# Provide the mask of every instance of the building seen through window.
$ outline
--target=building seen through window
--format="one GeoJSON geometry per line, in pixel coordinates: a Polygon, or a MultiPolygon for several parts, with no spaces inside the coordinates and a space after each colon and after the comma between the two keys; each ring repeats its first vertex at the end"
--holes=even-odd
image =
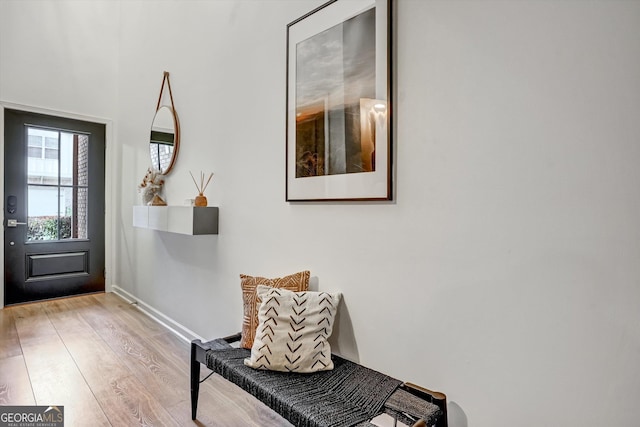
{"type": "Polygon", "coordinates": [[[87,238],[88,174],[88,150],[89,136],[48,129],[28,127],[27,159],[28,207],[28,224],[27,241],[58,240],[77,238],[83,239],[87,238]]]}

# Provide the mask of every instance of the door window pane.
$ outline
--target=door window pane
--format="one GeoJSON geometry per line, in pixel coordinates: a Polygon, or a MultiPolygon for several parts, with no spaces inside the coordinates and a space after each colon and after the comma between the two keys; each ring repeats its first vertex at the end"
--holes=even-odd
{"type": "Polygon", "coordinates": [[[28,138],[28,157],[35,158],[39,159],[42,158],[42,135],[36,135],[29,133],[28,138]]]}
{"type": "Polygon", "coordinates": [[[79,187],[75,196],[75,205],[76,209],[73,213],[72,221],[71,238],[88,239],[88,208],[89,204],[88,195],[88,188],[79,187]]]}
{"type": "Polygon", "coordinates": [[[74,153],[73,134],[65,133],[61,133],[60,148],[60,185],[73,185],[73,163],[74,153]]]}
{"type": "Polygon", "coordinates": [[[44,157],[45,159],[58,160],[58,153],[59,147],[57,135],[54,137],[45,137],[44,157]]]}
{"type": "Polygon", "coordinates": [[[74,189],[70,187],[63,187],[60,192],[60,239],[68,239],[72,237],[72,231],[71,233],[74,205],[74,189]]]}
{"type": "Polygon", "coordinates": [[[88,136],[68,133],[61,133],[60,138],[60,185],[77,185],[84,186],[88,185],[88,136]]]}
{"type": "Polygon", "coordinates": [[[58,187],[37,186],[28,185],[28,196],[27,241],[58,240],[58,187]]]}
{"type": "Polygon", "coordinates": [[[75,143],[76,147],[76,154],[74,158],[74,162],[76,170],[75,175],[77,180],[76,185],[87,187],[89,183],[88,178],[89,164],[88,160],[89,148],[89,135],[75,135],[76,139],[75,143]]]}
{"type": "Polygon", "coordinates": [[[28,128],[28,153],[27,162],[28,182],[36,184],[39,183],[53,183],[57,184],[58,180],[58,132],[50,130],[35,128],[28,128]]]}
{"type": "Polygon", "coordinates": [[[60,239],[87,238],[88,195],[88,189],[81,187],[61,187],[60,196],[61,203],[60,214],[60,239]]]}
{"type": "Polygon", "coordinates": [[[88,195],[88,135],[83,135],[37,128],[28,128],[28,198],[28,226],[27,241],[59,240],[79,238],[84,239],[88,238],[87,225],[88,195]]]}

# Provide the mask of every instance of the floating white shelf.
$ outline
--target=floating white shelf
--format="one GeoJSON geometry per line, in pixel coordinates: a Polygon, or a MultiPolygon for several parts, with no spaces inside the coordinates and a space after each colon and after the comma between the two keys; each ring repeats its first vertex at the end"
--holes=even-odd
{"type": "Polygon", "coordinates": [[[165,206],[133,206],[133,226],[143,228],[174,233],[193,235],[201,235],[218,234],[218,217],[219,211],[218,207],[165,206]]]}

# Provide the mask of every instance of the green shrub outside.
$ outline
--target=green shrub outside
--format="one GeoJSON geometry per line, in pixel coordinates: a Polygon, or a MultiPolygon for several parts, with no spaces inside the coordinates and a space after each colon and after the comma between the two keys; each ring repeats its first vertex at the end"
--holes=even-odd
{"type": "Polygon", "coordinates": [[[41,217],[31,217],[28,221],[28,241],[51,240],[66,239],[71,237],[71,217],[67,216],[58,218],[54,216],[45,216],[41,217]],[[58,226],[60,229],[60,236],[58,239],[58,226]]]}

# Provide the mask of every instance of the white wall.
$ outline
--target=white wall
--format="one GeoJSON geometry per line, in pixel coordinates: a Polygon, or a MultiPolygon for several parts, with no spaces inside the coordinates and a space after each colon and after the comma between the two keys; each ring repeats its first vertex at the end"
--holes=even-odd
{"type": "MultiPolygon", "coordinates": [[[[396,200],[392,203],[340,203],[294,204],[284,202],[285,47],[286,25],[323,1],[139,1],[43,2],[0,1],[0,100],[114,118],[119,172],[112,185],[118,197],[115,281],[130,293],[201,336],[211,338],[239,330],[241,309],[238,273],[277,276],[310,268],[317,289],[343,291],[344,298],[337,347],[346,356],[390,374],[449,394],[452,426],[635,426],[640,412],[636,403],[640,395],[640,147],[640,1],[398,1],[396,57],[396,200]],[[188,171],[216,172],[206,195],[221,211],[219,235],[194,238],[131,228],[132,204],[140,202],[136,187],[148,164],[146,142],[164,69],[169,71],[182,129],[180,157],[166,184],[166,198],[172,205],[197,195],[188,171]],[[109,19],[103,35],[88,41],[99,49],[68,49],[69,40],[52,38],[57,30],[40,27],[30,41],[13,35],[24,30],[15,22],[35,13],[39,20],[77,14],[88,22],[103,11],[109,19]],[[75,64],[83,64],[83,73],[33,71],[13,62],[28,47],[38,48],[51,41],[75,64]]],[[[82,33],[95,34],[88,24],[82,33]]]]}
{"type": "Polygon", "coordinates": [[[118,34],[115,23],[118,16],[118,3],[109,1],[86,2],[68,1],[0,0],[0,22],[1,26],[0,51],[0,97],[2,101],[22,104],[43,108],[98,117],[113,117],[117,91],[116,87],[118,34]]]}

